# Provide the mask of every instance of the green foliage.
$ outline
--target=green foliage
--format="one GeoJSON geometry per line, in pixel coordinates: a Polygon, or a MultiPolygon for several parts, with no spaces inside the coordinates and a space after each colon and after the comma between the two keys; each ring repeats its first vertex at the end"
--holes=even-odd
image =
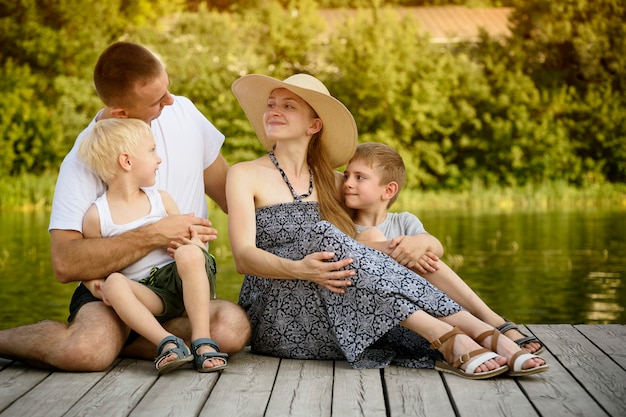
{"type": "Polygon", "coordinates": [[[39,173],[57,169],[60,161],[70,148],[76,137],[101,105],[92,88],[91,74],[98,55],[106,46],[123,35],[129,29],[154,22],[167,11],[175,13],[180,2],[142,0],[130,2],[119,0],[103,0],[86,5],[83,0],[65,0],[59,3],[40,0],[0,0],[0,152],[0,173],[12,175],[23,172],[39,173]]]}
{"type": "Polygon", "coordinates": [[[626,44],[623,40],[626,36],[626,4],[621,0],[574,0],[551,2],[516,0],[514,4],[516,8],[512,21],[515,25],[511,42],[518,56],[517,63],[525,66],[527,72],[533,74],[539,84],[551,86],[565,83],[581,90],[598,83],[602,84],[610,79],[612,89],[623,91],[626,86],[626,44]]]}
{"type": "Polygon", "coordinates": [[[446,122],[437,118],[436,114],[446,113],[446,104],[439,101],[442,79],[430,77],[437,69],[440,56],[430,45],[427,39],[419,35],[414,23],[409,20],[399,21],[394,11],[387,9],[363,10],[346,22],[330,40],[328,60],[333,64],[328,85],[334,95],[341,99],[354,114],[362,141],[381,141],[392,145],[402,153],[409,168],[407,186],[411,187],[418,184],[429,185],[437,182],[437,175],[445,175],[446,168],[441,153],[440,137],[448,135],[449,129],[446,122]]]}
{"type": "Polygon", "coordinates": [[[570,100],[557,117],[567,130],[575,151],[575,156],[584,171],[578,179],[581,183],[607,180],[613,182],[626,182],[626,129],[622,121],[626,103],[626,16],[626,4],[621,0],[584,0],[553,2],[515,0],[516,11],[512,18],[515,25],[509,47],[513,52],[509,57],[510,64],[520,68],[531,77],[539,89],[550,95],[559,94],[564,85],[568,90],[570,100]]]}
{"type": "Polygon", "coordinates": [[[28,172],[39,173],[56,168],[56,164],[65,152],[56,147],[62,137],[62,130],[58,119],[42,100],[39,93],[42,86],[40,78],[30,72],[29,67],[16,65],[12,60],[7,60],[0,70],[0,138],[0,176],[13,175],[28,172]]]}
{"type": "Polygon", "coordinates": [[[0,210],[12,209],[29,210],[39,210],[51,207],[57,176],[56,173],[51,172],[44,175],[38,175],[27,173],[6,177],[0,184],[0,210]]]}
{"type": "Polygon", "coordinates": [[[252,72],[283,78],[300,71],[317,75],[354,114],[362,141],[380,141],[398,148],[407,163],[407,188],[442,189],[470,192],[481,187],[513,187],[531,189],[538,184],[561,182],[586,188],[607,182],[626,183],[626,125],[622,122],[626,101],[625,5],[619,0],[569,0],[562,2],[527,0],[461,2],[468,5],[515,4],[513,37],[503,41],[483,35],[479,43],[444,45],[431,43],[412,20],[402,20],[386,5],[397,4],[404,6],[425,2],[362,0],[315,1],[311,0],[207,2],[197,1],[193,13],[180,13],[180,6],[190,7],[190,2],[104,0],[85,8],[79,0],[68,0],[54,4],[41,0],[0,0],[0,171],[6,176],[27,172],[40,173],[54,171],[80,131],[102,106],[92,88],[91,72],[99,52],[116,39],[134,40],[154,50],[166,63],[173,93],[188,96],[227,137],[223,152],[230,163],[255,158],[264,151],[229,88],[236,78],[252,72]],[[319,7],[365,7],[349,15],[333,29],[319,18],[319,7]],[[227,6],[232,13],[217,12],[227,6]]]}

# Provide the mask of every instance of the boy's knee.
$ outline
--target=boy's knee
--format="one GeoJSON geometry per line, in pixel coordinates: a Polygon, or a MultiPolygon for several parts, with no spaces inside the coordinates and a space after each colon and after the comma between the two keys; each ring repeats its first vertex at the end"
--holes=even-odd
{"type": "Polygon", "coordinates": [[[198,262],[204,264],[205,260],[204,255],[201,248],[195,245],[189,244],[180,247],[176,250],[174,254],[174,258],[176,262],[198,262]]]}

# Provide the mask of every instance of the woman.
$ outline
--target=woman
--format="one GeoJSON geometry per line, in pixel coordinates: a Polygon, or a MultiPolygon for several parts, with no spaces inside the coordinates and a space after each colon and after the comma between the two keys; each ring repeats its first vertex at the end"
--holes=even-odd
{"type": "Polygon", "coordinates": [[[252,347],[253,352],[288,358],[309,359],[347,359],[354,368],[384,367],[392,363],[413,367],[431,367],[470,378],[488,378],[508,371],[512,375],[525,375],[548,370],[544,360],[525,352],[490,326],[475,318],[422,278],[385,255],[353,240],[354,226],[343,205],[340,190],[343,177],[333,169],[346,163],[356,148],[357,130],[353,117],[343,104],[331,96],[323,84],[311,75],[297,74],[283,81],[260,75],[246,75],[232,85],[235,94],[268,154],[255,160],[237,164],[228,171],[227,186],[230,240],[238,272],[246,274],[239,301],[249,314],[253,326],[252,347]],[[444,360],[435,360],[438,356],[427,344],[432,341],[431,348],[444,352],[444,360]],[[490,347],[492,351],[479,345],[472,338],[490,347]]]}

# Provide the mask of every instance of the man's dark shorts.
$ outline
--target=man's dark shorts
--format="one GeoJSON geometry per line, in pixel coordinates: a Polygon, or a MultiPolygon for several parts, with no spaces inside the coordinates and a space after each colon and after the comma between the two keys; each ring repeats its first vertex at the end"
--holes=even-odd
{"type": "MultiPolygon", "coordinates": [[[[158,321],[162,323],[171,319],[182,315],[185,311],[182,292],[182,283],[178,274],[175,261],[159,269],[155,268],[149,277],[139,281],[151,289],[162,298],[164,305],[164,310],[161,315],[155,316],[158,321]]],[[[68,319],[70,323],[74,320],[79,309],[87,303],[101,300],[93,296],[89,290],[81,283],[75,291],[70,302],[69,308],[70,312],[68,319]]],[[[217,270],[215,260],[213,256],[203,249],[205,257],[205,266],[210,284],[211,298],[216,298],[216,274],[217,270]]]]}

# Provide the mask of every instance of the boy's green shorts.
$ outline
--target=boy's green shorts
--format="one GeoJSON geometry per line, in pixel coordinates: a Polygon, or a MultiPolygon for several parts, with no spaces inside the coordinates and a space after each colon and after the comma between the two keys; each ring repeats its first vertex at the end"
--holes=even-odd
{"type": "MultiPolygon", "coordinates": [[[[180,317],[184,313],[185,309],[183,298],[183,291],[182,284],[175,261],[160,268],[153,268],[149,277],[142,279],[139,282],[151,289],[155,293],[160,296],[164,304],[164,310],[162,314],[154,316],[158,321],[162,323],[176,317],[180,317]]],[[[210,284],[211,298],[216,298],[216,275],[217,269],[214,257],[205,250],[201,248],[205,256],[205,267],[210,284]]]]}

